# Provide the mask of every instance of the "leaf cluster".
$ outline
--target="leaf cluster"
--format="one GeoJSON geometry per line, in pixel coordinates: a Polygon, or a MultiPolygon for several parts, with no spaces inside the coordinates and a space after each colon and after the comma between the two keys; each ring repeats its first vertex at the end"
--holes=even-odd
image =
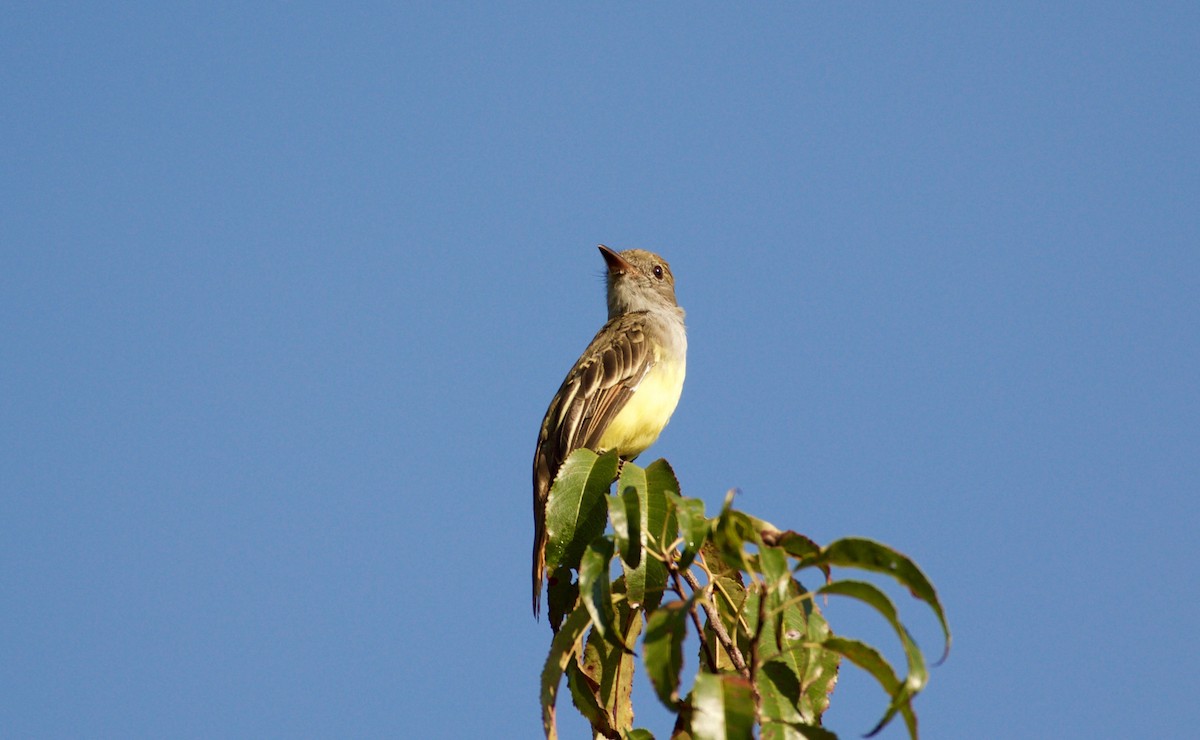
{"type": "Polygon", "coordinates": [[[928,680],[926,661],[885,591],[868,581],[833,578],[832,566],[887,575],[930,607],[942,627],[947,654],[951,639],[943,608],[932,585],[912,560],[883,544],[860,538],[842,538],[823,547],[795,531],[785,531],[733,508],[731,491],[718,515],[706,518],[703,501],[682,496],[675,474],[663,459],[643,467],[584,449],[573,452],[558,474],[547,503],[547,568],[550,572],[549,615],[554,636],[541,678],[543,724],[547,738],[556,738],[556,701],[564,674],[574,705],[588,720],[599,738],[653,738],[649,730],[633,728],[632,680],[637,661],[642,664],[659,700],[678,717],[671,737],[704,739],[752,737],[756,727],[764,739],[835,738],[821,723],[843,659],[869,673],[888,695],[888,704],[872,735],[900,715],[913,739],[917,737],[917,718],[911,702],[928,680]],[[878,650],[863,642],[834,634],[818,606],[818,597],[852,598],[875,610],[895,631],[908,665],[900,676],[878,650]],[[690,628],[699,639],[698,669],[691,688],[683,690],[684,642],[690,628]],[[811,591],[797,577],[805,569],[820,574],[823,586],[811,591]]]}

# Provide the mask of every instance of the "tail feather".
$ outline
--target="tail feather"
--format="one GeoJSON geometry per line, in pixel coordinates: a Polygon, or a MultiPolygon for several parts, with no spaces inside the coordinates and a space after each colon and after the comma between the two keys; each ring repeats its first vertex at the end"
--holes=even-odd
{"type": "Polygon", "coordinates": [[[544,516],[535,516],[535,536],[533,554],[532,584],[533,588],[533,613],[535,617],[540,619],[540,605],[545,566],[545,556],[546,536],[544,524],[544,516]]]}

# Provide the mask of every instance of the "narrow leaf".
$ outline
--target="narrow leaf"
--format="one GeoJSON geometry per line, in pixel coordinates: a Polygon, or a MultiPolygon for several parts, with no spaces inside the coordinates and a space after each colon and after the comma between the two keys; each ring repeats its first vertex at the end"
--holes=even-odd
{"type": "MultiPolygon", "coordinates": [[[[759,652],[760,660],[764,661],[759,681],[763,718],[789,722],[818,723],[829,702],[829,695],[837,681],[839,656],[820,647],[819,643],[829,636],[828,626],[810,598],[801,598],[807,592],[794,579],[789,586],[789,597],[781,611],[782,619],[768,618],[759,651],[766,645],[779,645],[779,652],[759,652]]],[[[751,631],[757,630],[757,606],[759,594],[751,592],[744,610],[751,631]]]]}
{"type": "Polygon", "coordinates": [[[890,664],[872,647],[856,640],[836,637],[829,637],[821,644],[825,649],[838,653],[872,675],[892,700],[884,716],[867,735],[869,737],[877,733],[886,726],[897,713],[902,714],[910,736],[914,740],[918,737],[916,716],[910,703],[911,695],[907,690],[905,685],[896,675],[890,664]]]}
{"type": "Polygon", "coordinates": [[[574,610],[578,604],[578,583],[574,580],[571,569],[565,565],[561,565],[552,571],[548,583],[547,595],[549,623],[553,631],[557,632],[564,618],[574,610]]]}
{"type": "Polygon", "coordinates": [[[725,508],[717,518],[712,529],[713,541],[722,559],[731,567],[750,572],[754,569],[748,558],[744,548],[747,541],[756,541],[757,535],[749,525],[749,521],[745,515],[730,508],[725,508]]]}
{"type": "Polygon", "coordinates": [[[710,520],[711,529],[700,548],[700,556],[704,561],[705,568],[715,576],[724,576],[736,580],[740,583],[744,583],[741,571],[734,565],[726,561],[711,535],[719,521],[719,519],[710,520]]]}
{"type": "MultiPolygon", "coordinates": [[[[744,631],[739,627],[743,606],[747,600],[747,591],[739,581],[727,576],[715,576],[713,583],[713,600],[717,608],[718,616],[725,631],[737,641],[739,650],[749,648],[748,642],[739,638],[744,636],[744,631]]],[[[733,660],[717,638],[712,625],[706,620],[704,628],[705,640],[714,652],[717,666],[709,666],[709,670],[715,671],[735,670],[733,660]]],[[[708,660],[702,647],[701,657],[707,665],[708,660]]]]}
{"type": "Polygon", "coordinates": [[[607,522],[605,499],[616,472],[618,458],[614,451],[598,457],[592,451],[581,448],[572,452],[560,470],[550,491],[546,512],[546,526],[548,537],[546,552],[546,568],[552,572],[560,565],[576,568],[585,549],[592,540],[604,533],[607,522]]]}
{"type": "Polygon", "coordinates": [[[648,543],[653,546],[656,552],[663,553],[678,537],[678,525],[673,510],[668,501],[668,495],[680,496],[680,486],[672,468],[666,460],[658,459],[649,465],[645,470],[649,499],[647,503],[647,516],[644,520],[648,543]]]}
{"type": "Polygon", "coordinates": [[[635,567],[630,567],[622,561],[626,580],[628,596],[632,604],[644,607],[648,612],[653,610],[661,599],[667,583],[667,571],[662,561],[648,554],[652,552],[662,553],[663,548],[658,544],[657,533],[665,529],[667,504],[662,488],[663,484],[662,465],[655,473],[652,486],[647,470],[627,461],[623,466],[618,486],[623,491],[631,487],[636,490],[639,507],[639,518],[642,525],[641,539],[643,552],[640,563],[635,567]]]}
{"type": "Polygon", "coordinates": [[[581,605],[570,615],[563,626],[555,635],[541,675],[541,702],[544,730],[547,740],[556,740],[555,707],[560,680],[568,664],[579,649],[579,642],[590,621],[590,615],[581,605]]]}
{"type": "Polygon", "coordinates": [[[660,700],[668,709],[678,710],[680,677],[683,664],[682,645],[687,632],[687,618],[696,598],[694,594],[687,602],[676,600],[661,606],[648,617],[645,636],[643,642],[643,660],[649,677],[660,700]]]}
{"type": "Polygon", "coordinates": [[[579,571],[579,584],[580,598],[591,617],[593,625],[598,633],[607,639],[617,639],[615,635],[615,620],[609,575],[610,565],[614,552],[613,540],[606,536],[601,536],[592,541],[583,554],[579,571]]]}
{"type": "Polygon", "coordinates": [[[944,651],[939,663],[945,660],[949,653],[951,645],[951,635],[943,608],[930,581],[911,559],[886,545],[863,538],[844,538],[834,542],[823,549],[814,565],[823,562],[836,566],[855,567],[865,570],[887,574],[909,589],[913,596],[929,605],[939,620],[944,636],[944,651]]]}
{"type": "MultiPolygon", "coordinates": [[[[818,721],[830,705],[830,696],[837,684],[841,658],[839,654],[811,645],[820,642],[831,636],[829,625],[812,599],[800,602],[794,610],[789,610],[785,620],[785,644],[790,644],[791,652],[803,661],[798,673],[801,677],[802,690],[801,709],[803,716],[811,721],[818,721]]],[[[797,580],[793,587],[796,594],[808,592],[797,580]]]]}
{"type": "MultiPolygon", "coordinates": [[[[818,544],[806,536],[791,530],[779,532],[768,532],[763,534],[763,540],[767,544],[782,548],[789,555],[802,561],[819,556],[821,549],[818,544]]],[[[831,578],[828,564],[819,566],[825,575],[827,581],[831,578]]]]}
{"type": "Polygon", "coordinates": [[[927,683],[928,675],[923,655],[907,629],[900,621],[894,605],[885,593],[871,583],[849,580],[841,580],[827,585],[818,590],[818,594],[832,594],[845,596],[856,599],[874,608],[889,622],[897,634],[902,644],[908,664],[908,673],[905,683],[912,694],[919,692],[927,683]]]}
{"type": "MultiPolygon", "coordinates": [[[[799,708],[801,693],[799,678],[791,667],[783,661],[771,660],[762,665],[757,674],[756,687],[761,698],[761,713],[764,724],[763,731],[764,738],[768,736],[766,724],[768,720],[775,722],[790,723],[804,721],[799,708]]],[[[780,737],[789,737],[787,730],[779,730],[776,735],[780,737]]]]}
{"type": "Polygon", "coordinates": [[[594,728],[610,729],[606,712],[600,702],[599,689],[581,669],[576,659],[568,661],[566,672],[573,703],[594,728]]]}
{"type": "Polygon", "coordinates": [[[789,589],[793,581],[786,553],[780,548],[766,546],[760,539],[758,560],[762,570],[763,576],[767,589],[767,617],[772,620],[777,649],[782,651],[782,628],[784,605],[789,595],[789,589]]]}
{"type": "Polygon", "coordinates": [[[807,740],[838,740],[838,735],[820,726],[798,722],[785,722],[777,720],[771,720],[763,719],[761,740],[792,740],[796,738],[803,738],[807,740]]]}
{"type": "Polygon", "coordinates": [[[598,698],[606,713],[606,727],[618,733],[632,728],[633,711],[630,699],[635,663],[632,649],[636,642],[643,624],[640,611],[631,611],[625,601],[616,606],[616,628],[613,633],[614,639],[605,640],[594,630],[589,634],[580,663],[580,668],[592,684],[598,687],[598,698]]]}
{"type": "Polygon", "coordinates": [[[755,720],[755,707],[752,687],[746,679],[734,674],[720,674],[698,673],[692,695],[692,705],[693,711],[691,723],[693,737],[697,740],[735,740],[752,737],[755,720]]]}
{"type": "Polygon", "coordinates": [[[683,541],[683,550],[678,562],[680,569],[689,567],[707,538],[709,525],[704,515],[704,501],[697,499],[689,498],[669,493],[668,497],[678,521],[680,531],[683,541]]]}
{"type": "Polygon", "coordinates": [[[634,486],[627,486],[619,493],[608,497],[609,518],[613,526],[617,547],[623,562],[631,568],[637,568],[641,561],[642,549],[642,532],[638,491],[634,486]]]}

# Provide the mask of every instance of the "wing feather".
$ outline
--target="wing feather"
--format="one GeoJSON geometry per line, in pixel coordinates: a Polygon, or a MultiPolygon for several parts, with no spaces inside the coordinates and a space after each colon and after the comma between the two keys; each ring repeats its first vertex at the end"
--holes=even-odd
{"type": "Polygon", "coordinates": [[[545,566],[545,508],[551,484],[564,460],[574,450],[583,447],[599,452],[597,445],[610,423],[625,405],[654,363],[654,357],[644,330],[644,312],[634,312],[612,319],[600,330],[568,374],[546,413],[540,430],[533,468],[535,535],[533,559],[533,600],[535,615],[540,611],[540,598],[545,566]]]}

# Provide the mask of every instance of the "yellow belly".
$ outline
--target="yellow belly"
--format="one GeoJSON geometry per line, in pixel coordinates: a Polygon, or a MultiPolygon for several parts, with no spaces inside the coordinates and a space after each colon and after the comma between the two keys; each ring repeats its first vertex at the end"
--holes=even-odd
{"type": "Polygon", "coordinates": [[[685,361],[671,363],[660,361],[654,365],[644,378],[620,412],[616,415],[600,439],[598,447],[602,450],[617,449],[621,457],[631,459],[653,444],[667,424],[680,398],[685,375],[685,361]]]}

